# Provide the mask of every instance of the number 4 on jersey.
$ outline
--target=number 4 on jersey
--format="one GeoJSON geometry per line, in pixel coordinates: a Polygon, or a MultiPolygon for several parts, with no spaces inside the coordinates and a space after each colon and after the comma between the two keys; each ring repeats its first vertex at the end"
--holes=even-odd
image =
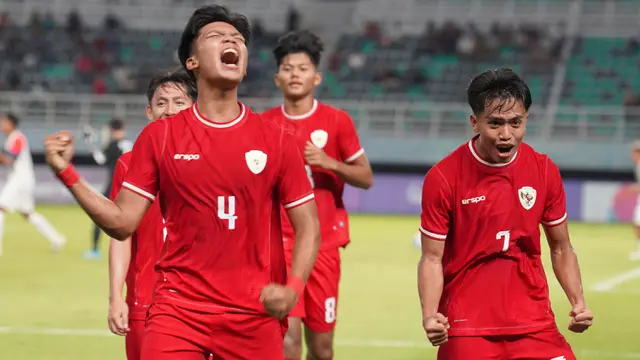
{"type": "Polygon", "coordinates": [[[223,196],[218,196],[218,217],[223,220],[228,220],[228,227],[231,231],[235,229],[235,220],[238,218],[235,214],[235,196],[228,196],[228,208],[227,205],[227,197],[223,196]]]}

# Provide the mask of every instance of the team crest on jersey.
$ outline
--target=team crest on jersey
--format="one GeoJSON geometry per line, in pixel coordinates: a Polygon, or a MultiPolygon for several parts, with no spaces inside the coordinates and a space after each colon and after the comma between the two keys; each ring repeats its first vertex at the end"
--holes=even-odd
{"type": "Polygon", "coordinates": [[[317,147],[322,149],[326,146],[328,139],[328,134],[326,131],[322,130],[316,130],[311,133],[310,137],[313,144],[317,147]]]}
{"type": "Polygon", "coordinates": [[[535,204],[537,191],[533,188],[529,186],[521,187],[518,191],[519,199],[521,203],[521,204],[526,210],[530,210],[534,205],[535,204]]]}
{"type": "Polygon", "coordinates": [[[267,154],[259,150],[252,150],[245,153],[245,158],[249,169],[252,173],[257,174],[261,173],[264,169],[266,165],[267,161],[267,154]]]}

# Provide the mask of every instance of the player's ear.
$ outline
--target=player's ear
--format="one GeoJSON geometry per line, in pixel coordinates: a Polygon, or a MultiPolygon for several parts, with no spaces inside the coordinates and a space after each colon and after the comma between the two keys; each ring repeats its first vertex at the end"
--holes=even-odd
{"type": "Polygon", "coordinates": [[[150,122],[153,121],[153,117],[151,112],[151,108],[150,105],[147,105],[146,108],[146,115],[148,119],[150,122]]]}
{"type": "Polygon", "coordinates": [[[479,131],[478,124],[478,120],[475,114],[472,113],[470,116],[470,122],[474,131],[474,132],[478,133],[479,131]]]}
{"type": "Polygon", "coordinates": [[[281,88],[281,81],[278,75],[278,73],[277,73],[275,74],[274,75],[274,81],[275,85],[279,88],[281,88]]]}
{"type": "Polygon", "coordinates": [[[315,76],[314,77],[314,86],[318,86],[322,83],[323,77],[321,72],[316,72],[315,76]]]}
{"type": "Polygon", "coordinates": [[[196,58],[192,56],[193,57],[189,57],[186,61],[186,68],[191,71],[192,71],[198,68],[199,67],[199,63],[197,59],[196,58]]]}

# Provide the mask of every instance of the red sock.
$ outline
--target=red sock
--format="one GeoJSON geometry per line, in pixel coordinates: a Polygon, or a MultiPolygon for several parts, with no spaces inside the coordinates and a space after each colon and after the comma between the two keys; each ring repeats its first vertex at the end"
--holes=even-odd
{"type": "Polygon", "coordinates": [[[285,358],[285,360],[302,360],[299,358],[285,358]]]}

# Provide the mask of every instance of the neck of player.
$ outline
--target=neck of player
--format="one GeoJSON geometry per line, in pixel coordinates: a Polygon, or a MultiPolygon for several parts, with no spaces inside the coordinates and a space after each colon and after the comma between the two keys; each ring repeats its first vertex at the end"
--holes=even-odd
{"type": "Polygon", "coordinates": [[[286,114],[291,115],[295,115],[293,116],[307,114],[313,107],[315,97],[311,94],[302,98],[292,99],[284,98],[284,107],[286,114]]]}
{"type": "Polygon", "coordinates": [[[236,119],[239,115],[241,111],[240,105],[238,104],[237,87],[231,89],[225,90],[217,88],[198,86],[198,91],[197,108],[200,114],[206,119],[215,123],[227,123],[236,119]]]}

